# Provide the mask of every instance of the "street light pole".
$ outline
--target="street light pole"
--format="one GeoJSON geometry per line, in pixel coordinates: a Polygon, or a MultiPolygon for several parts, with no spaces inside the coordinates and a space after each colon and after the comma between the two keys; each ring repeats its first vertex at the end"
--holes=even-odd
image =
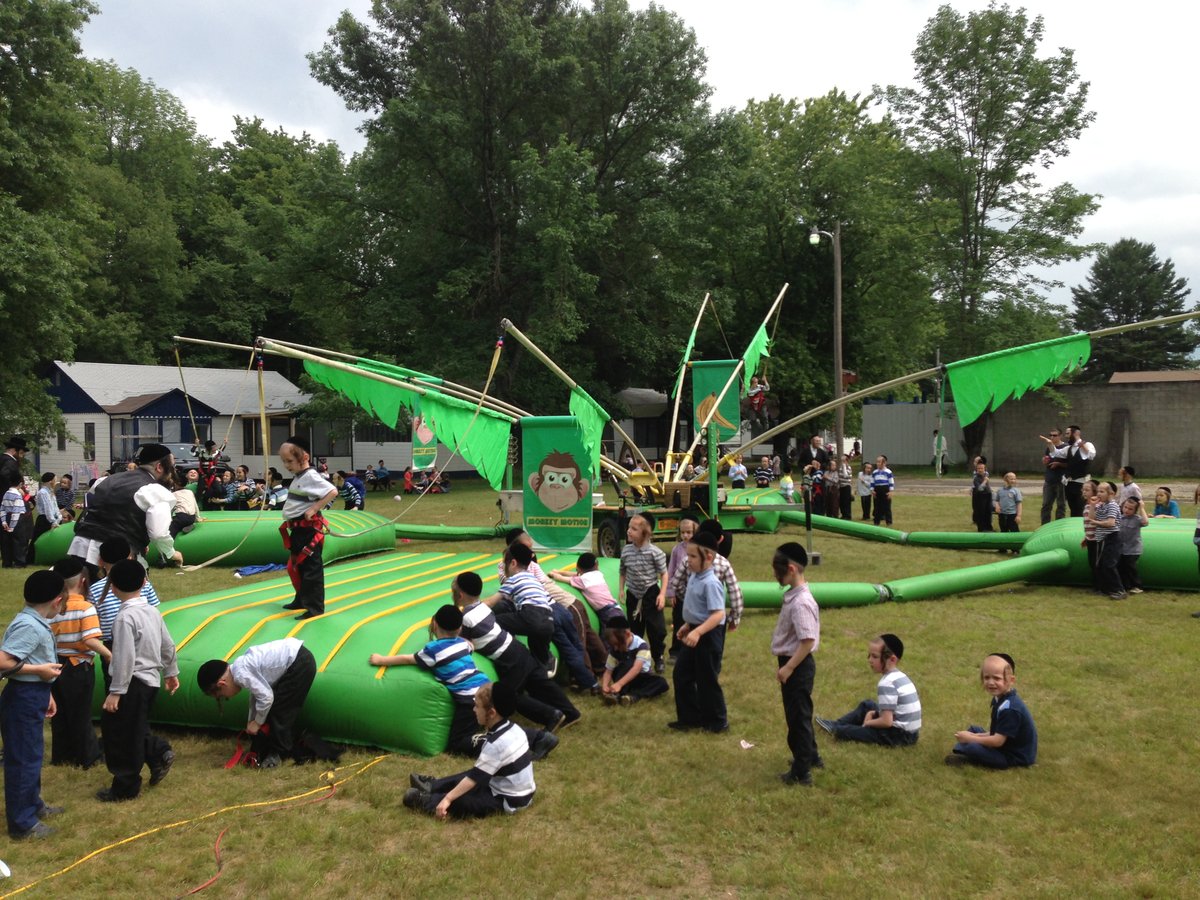
{"type": "MultiPolygon", "coordinates": [[[[834,373],[833,398],[835,402],[841,399],[844,393],[843,376],[842,297],[842,264],[840,238],[840,222],[836,222],[832,233],[820,230],[816,226],[812,227],[809,238],[811,246],[818,246],[822,235],[830,239],[833,251],[834,261],[833,358],[834,373]]],[[[844,407],[838,406],[835,415],[835,451],[831,466],[840,464],[843,453],[844,423],[844,407]]]]}

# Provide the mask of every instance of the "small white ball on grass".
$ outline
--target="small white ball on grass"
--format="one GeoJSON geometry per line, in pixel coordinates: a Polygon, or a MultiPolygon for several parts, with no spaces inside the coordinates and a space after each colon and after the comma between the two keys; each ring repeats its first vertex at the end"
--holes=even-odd
{"type": "Polygon", "coordinates": [[[393,499],[397,502],[402,502],[402,496],[400,495],[394,495],[393,499]]]}

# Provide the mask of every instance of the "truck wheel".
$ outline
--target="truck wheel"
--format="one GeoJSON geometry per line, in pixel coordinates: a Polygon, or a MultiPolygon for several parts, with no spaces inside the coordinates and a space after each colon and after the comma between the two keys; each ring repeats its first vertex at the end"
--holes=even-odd
{"type": "Polygon", "coordinates": [[[597,541],[598,555],[606,558],[619,557],[621,549],[621,544],[618,532],[618,522],[614,519],[606,519],[600,523],[597,529],[597,541]]]}

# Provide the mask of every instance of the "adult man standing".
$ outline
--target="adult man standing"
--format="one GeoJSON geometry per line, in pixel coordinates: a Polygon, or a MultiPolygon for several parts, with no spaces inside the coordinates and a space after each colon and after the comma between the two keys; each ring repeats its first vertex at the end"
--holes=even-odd
{"type": "Polygon", "coordinates": [[[1054,455],[1065,447],[1059,430],[1055,428],[1050,431],[1048,436],[1038,435],[1047,445],[1042,461],[1045,468],[1042,493],[1041,524],[1047,524],[1051,519],[1051,512],[1055,509],[1054,519],[1064,518],[1066,514],[1066,505],[1063,478],[1066,465],[1064,459],[1054,455]]]}
{"type": "Polygon", "coordinates": [[[0,493],[15,484],[19,484],[22,478],[22,466],[27,450],[27,443],[25,438],[19,435],[13,435],[6,440],[5,451],[0,457],[0,493]]]}
{"type": "Polygon", "coordinates": [[[169,448],[161,444],[145,444],[138,449],[134,469],[113,474],[97,484],[88,507],[88,513],[77,525],[68,554],[82,559],[94,570],[99,560],[100,544],[113,537],[123,537],[139,556],[143,556],[150,545],[163,557],[182,565],[183,555],[175,550],[170,530],[174,498],[169,486],[174,473],[174,458],[169,448]]]}
{"type": "Polygon", "coordinates": [[[1066,444],[1061,452],[1066,465],[1065,472],[1066,479],[1065,488],[1066,501],[1072,517],[1082,517],[1084,505],[1082,491],[1083,484],[1089,479],[1090,466],[1096,455],[1096,450],[1093,444],[1083,439],[1080,427],[1076,425],[1069,425],[1067,429],[1066,444]]]}
{"type": "MultiPolygon", "coordinates": [[[[801,471],[815,459],[821,462],[823,471],[829,471],[830,465],[830,454],[823,448],[820,434],[812,434],[807,446],[800,450],[797,459],[797,466],[801,471]]],[[[836,453],[838,448],[834,448],[836,453]]]]}

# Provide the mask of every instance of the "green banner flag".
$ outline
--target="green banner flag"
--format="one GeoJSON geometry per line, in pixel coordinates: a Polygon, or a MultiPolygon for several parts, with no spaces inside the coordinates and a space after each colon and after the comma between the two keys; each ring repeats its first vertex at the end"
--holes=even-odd
{"type": "MultiPolygon", "coordinates": [[[[733,373],[738,360],[715,360],[711,361],[697,361],[692,364],[692,382],[694,419],[693,427],[698,430],[733,373]]],[[[741,392],[736,380],[726,392],[712,420],[718,427],[718,442],[732,440],[741,430],[740,400],[741,392]]]]}
{"type": "Polygon", "coordinates": [[[437,438],[425,416],[421,413],[421,397],[417,396],[413,405],[412,430],[412,466],[415,472],[435,468],[437,457],[437,438]]]}
{"type": "Polygon", "coordinates": [[[744,367],[742,374],[743,390],[748,390],[750,385],[750,379],[757,374],[759,363],[764,356],[769,357],[770,340],[764,323],[754,335],[743,357],[744,367]]]}
{"type": "Polygon", "coordinates": [[[521,418],[523,473],[524,527],[538,548],[589,551],[592,544],[592,479],[589,472],[591,461],[584,445],[578,421],[574,416],[521,418]]]}

